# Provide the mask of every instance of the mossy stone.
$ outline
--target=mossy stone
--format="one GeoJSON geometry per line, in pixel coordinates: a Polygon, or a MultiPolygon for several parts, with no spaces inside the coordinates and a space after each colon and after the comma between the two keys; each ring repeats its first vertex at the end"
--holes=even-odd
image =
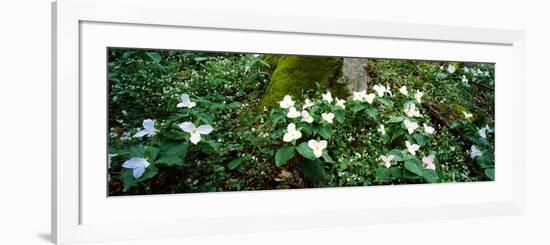
{"type": "Polygon", "coordinates": [[[335,96],[342,98],[348,97],[348,93],[344,84],[336,83],[337,79],[341,76],[342,70],[342,59],[329,57],[301,56],[282,55],[277,57],[267,57],[268,61],[274,68],[270,82],[259,104],[259,109],[275,107],[280,100],[287,94],[292,96],[295,100],[302,101],[301,97],[305,94],[312,96],[316,93],[324,92],[329,89],[335,96]],[[316,83],[320,84],[320,91],[317,87],[316,83]]]}

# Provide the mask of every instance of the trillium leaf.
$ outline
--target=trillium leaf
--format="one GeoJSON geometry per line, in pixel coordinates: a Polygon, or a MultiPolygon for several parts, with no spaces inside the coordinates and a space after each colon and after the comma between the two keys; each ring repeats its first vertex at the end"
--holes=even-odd
{"type": "Polygon", "coordinates": [[[323,152],[322,156],[325,162],[331,163],[335,163],[335,161],[329,156],[327,152],[323,152]]]}
{"type": "Polygon", "coordinates": [[[389,121],[388,119],[387,123],[398,123],[404,120],[404,117],[398,116],[390,116],[389,121]]]}
{"type": "Polygon", "coordinates": [[[319,136],[320,134],[323,138],[327,139],[330,139],[332,136],[332,130],[329,128],[324,127],[319,131],[319,136]]]}
{"type": "Polygon", "coordinates": [[[335,118],[339,123],[343,123],[344,121],[345,116],[344,115],[344,111],[342,110],[338,110],[334,111],[335,118]]]}
{"type": "Polygon", "coordinates": [[[158,63],[160,62],[162,58],[158,53],[154,52],[145,52],[145,54],[150,60],[156,62],[154,63],[158,63]]]}
{"type": "Polygon", "coordinates": [[[389,181],[390,177],[390,170],[387,168],[383,167],[376,169],[376,181],[381,183],[389,181]]]}
{"type": "Polygon", "coordinates": [[[161,150],[163,155],[172,156],[179,156],[186,155],[188,148],[189,144],[188,142],[184,142],[182,143],[176,143],[168,144],[164,144],[161,146],[161,150]]]}
{"type": "Polygon", "coordinates": [[[239,159],[235,159],[228,163],[228,168],[232,170],[238,167],[242,164],[242,158],[237,158],[239,159]]]}
{"type": "Polygon", "coordinates": [[[423,172],[423,177],[426,182],[431,183],[435,183],[439,182],[439,177],[437,173],[433,170],[429,169],[424,169],[423,172]]]}
{"type": "Polygon", "coordinates": [[[414,158],[409,158],[405,160],[405,164],[404,165],[406,169],[415,174],[419,176],[423,176],[423,169],[421,164],[419,160],[418,159],[413,157],[414,158]]]}
{"type": "Polygon", "coordinates": [[[415,143],[421,146],[422,146],[427,143],[427,141],[426,137],[418,133],[414,133],[416,134],[413,134],[413,136],[415,143]]]}
{"type": "Polygon", "coordinates": [[[275,154],[275,165],[278,167],[280,167],[287,163],[287,162],[295,156],[295,148],[290,146],[285,146],[280,148],[279,148],[275,154]]]}
{"type": "Polygon", "coordinates": [[[393,160],[398,161],[402,161],[404,160],[404,156],[402,151],[397,149],[395,149],[391,150],[388,154],[388,155],[392,155],[394,156],[393,160]]]}
{"type": "Polygon", "coordinates": [[[313,182],[317,182],[324,176],[325,172],[325,171],[322,164],[319,160],[305,160],[303,163],[303,167],[304,177],[313,182]]]}
{"type": "Polygon", "coordinates": [[[373,119],[376,119],[377,118],[378,110],[375,108],[370,108],[366,110],[367,115],[373,119]]]}
{"type": "Polygon", "coordinates": [[[390,170],[390,173],[393,178],[400,179],[403,177],[402,169],[397,167],[392,167],[388,170],[390,170]]]}
{"type": "Polygon", "coordinates": [[[133,145],[135,146],[131,146],[129,150],[129,154],[130,158],[137,157],[143,157],[145,152],[145,149],[143,145],[133,145]]]}
{"type": "Polygon", "coordinates": [[[386,107],[391,108],[393,107],[393,102],[390,100],[388,100],[384,98],[379,98],[376,100],[382,104],[382,105],[386,107]]]}
{"type": "Polygon", "coordinates": [[[126,191],[133,187],[137,186],[138,183],[149,179],[152,178],[157,175],[158,171],[153,165],[150,165],[150,166],[146,168],[144,173],[137,180],[133,175],[133,171],[130,169],[124,169],[119,177],[119,178],[123,183],[124,187],[124,191],[126,191]]]}
{"type": "Polygon", "coordinates": [[[184,162],[182,158],[178,156],[174,155],[169,155],[164,157],[163,157],[156,161],[157,163],[169,166],[179,166],[183,165],[184,162]]]}
{"type": "Polygon", "coordinates": [[[493,182],[495,179],[495,169],[493,168],[486,168],[484,172],[486,176],[490,178],[493,182]]]}
{"type": "Polygon", "coordinates": [[[316,159],[315,155],[314,155],[312,150],[311,150],[306,142],[304,142],[302,143],[296,147],[296,149],[300,155],[301,155],[305,158],[311,160],[316,160],[316,159]]]}
{"type": "Polygon", "coordinates": [[[362,104],[354,104],[354,105],[350,107],[352,112],[355,113],[356,113],[366,108],[366,106],[362,104]]]}

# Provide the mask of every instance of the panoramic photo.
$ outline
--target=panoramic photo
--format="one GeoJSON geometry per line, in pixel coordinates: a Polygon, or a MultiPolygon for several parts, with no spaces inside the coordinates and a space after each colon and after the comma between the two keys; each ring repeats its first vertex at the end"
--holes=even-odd
{"type": "Polygon", "coordinates": [[[487,63],[383,59],[379,58],[333,57],[275,54],[265,54],[120,48],[108,48],[108,125],[107,186],[111,196],[291,189],[491,181],[495,180],[494,151],[494,98],[495,64],[487,63]]]}

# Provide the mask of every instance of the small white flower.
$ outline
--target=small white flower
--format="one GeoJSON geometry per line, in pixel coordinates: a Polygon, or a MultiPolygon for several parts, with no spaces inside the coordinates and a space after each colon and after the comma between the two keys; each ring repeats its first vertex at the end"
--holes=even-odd
{"type": "Polygon", "coordinates": [[[473,114],[469,113],[465,111],[463,111],[464,117],[467,119],[471,118],[472,116],[473,118],[473,114]]]}
{"type": "Polygon", "coordinates": [[[413,103],[408,103],[405,109],[405,114],[409,117],[421,117],[420,111],[417,109],[415,104],[413,103]]]}
{"type": "Polygon", "coordinates": [[[150,164],[146,159],[142,158],[135,157],[128,160],[123,163],[122,166],[123,168],[132,169],[133,175],[135,179],[137,179],[141,177],[145,171],[145,170],[150,164]]]}
{"type": "Polygon", "coordinates": [[[375,96],[375,94],[374,93],[370,93],[366,95],[365,99],[367,103],[372,104],[374,100],[375,96]]]}
{"type": "Polygon", "coordinates": [[[377,130],[379,132],[381,132],[379,133],[383,135],[387,132],[385,132],[385,127],[382,123],[377,130]]]}
{"type": "Polygon", "coordinates": [[[285,95],[282,101],[279,102],[280,108],[286,109],[292,106],[294,106],[294,101],[292,101],[291,97],[289,95],[285,95]]]}
{"type": "Polygon", "coordinates": [[[453,65],[449,65],[447,69],[448,72],[452,74],[456,71],[456,69],[453,65]]]}
{"type": "Polygon", "coordinates": [[[150,119],[145,119],[142,124],[142,125],[144,129],[137,132],[133,137],[137,137],[142,138],[140,137],[146,136],[150,137],[156,134],[157,131],[154,126],[155,125],[155,121],[150,119]]]}
{"type": "Polygon", "coordinates": [[[468,67],[463,67],[464,72],[467,73],[470,71],[468,67]]]}
{"type": "Polygon", "coordinates": [[[490,75],[489,71],[485,71],[484,74],[484,76],[489,76],[490,75]]]}
{"type": "Polygon", "coordinates": [[[188,108],[192,108],[196,106],[196,103],[191,101],[189,95],[184,93],[184,94],[181,95],[181,102],[177,104],[177,108],[180,108],[184,107],[188,108]]]}
{"type": "Polygon", "coordinates": [[[287,131],[284,135],[283,140],[285,142],[289,142],[293,140],[296,140],[302,137],[302,133],[298,130],[296,130],[296,126],[294,123],[290,123],[287,127],[287,131]]]}
{"type": "Polygon", "coordinates": [[[424,123],[423,126],[424,127],[424,131],[428,134],[432,134],[436,131],[435,130],[433,127],[429,126],[428,125],[424,123]]]}
{"type": "Polygon", "coordinates": [[[378,85],[374,85],[373,88],[375,90],[379,97],[383,97],[385,92],[386,92],[386,87],[385,87],[381,85],[377,84],[378,85]]]}
{"type": "Polygon", "coordinates": [[[417,90],[415,96],[416,101],[420,104],[421,104],[421,99],[424,93],[417,90]]]}
{"type": "Polygon", "coordinates": [[[384,164],[386,168],[390,168],[391,166],[391,162],[394,158],[394,155],[386,155],[388,156],[381,155],[379,158],[384,164]]]}
{"type": "Polygon", "coordinates": [[[435,156],[436,155],[432,154],[430,155],[422,158],[422,161],[425,165],[426,169],[430,169],[435,171],[436,167],[434,162],[435,156]]]}
{"type": "Polygon", "coordinates": [[[333,99],[330,91],[326,91],[328,92],[324,94],[322,94],[322,99],[328,102],[328,103],[332,103],[333,99]]]}
{"type": "Polygon", "coordinates": [[[410,95],[408,93],[407,87],[406,86],[402,86],[399,90],[401,94],[405,95],[406,96],[410,95]]]}
{"type": "Polygon", "coordinates": [[[420,146],[416,144],[412,144],[408,141],[405,141],[408,152],[412,154],[414,156],[418,150],[419,150],[420,146]]]}
{"type": "Polygon", "coordinates": [[[471,146],[470,156],[473,160],[474,159],[479,156],[481,156],[484,154],[474,145],[471,146]]]}
{"type": "Polygon", "coordinates": [[[479,130],[478,132],[480,136],[481,137],[485,139],[487,137],[486,133],[488,132],[492,132],[488,125],[486,125],[486,126],[480,129],[479,130]]]}
{"type": "Polygon", "coordinates": [[[314,105],[314,104],[310,99],[306,99],[302,109],[306,109],[314,105]]]}
{"type": "Polygon", "coordinates": [[[314,121],[313,116],[312,118],[306,110],[302,110],[301,114],[302,118],[303,119],[300,121],[304,121],[308,123],[312,123],[314,121]]]}
{"type": "Polygon", "coordinates": [[[118,154],[108,154],[108,166],[109,170],[111,167],[111,163],[112,157],[118,156],[118,154]]]}
{"type": "Polygon", "coordinates": [[[336,102],[336,106],[338,106],[342,108],[343,109],[345,109],[345,100],[341,99],[338,99],[337,97],[335,98],[336,102]]]}
{"type": "Polygon", "coordinates": [[[197,128],[192,122],[186,122],[179,124],[180,129],[191,134],[189,139],[192,143],[196,145],[201,139],[201,134],[204,135],[208,134],[213,131],[213,127],[210,125],[202,125],[197,128]]]}
{"type": "Polygon", "coordinates": [[[333,113],[322,113],[322,119],[328,122],[329,123],[333,123],[333,120],[335,116],[333,113]]]}
{"type": "Polygon", "coordinates": [[[353,98],[351,98],[355,101],[359,101],[362,102],[366,100],[367,95],[366,90],[364,90],[357,92],[353,92],[353,98]]]}
{"type": "Polygon", "coordinates": [[[404,124],[406,128],[407,129],[409,134],[411,134],[420,126],[415,122],[413,122],[407,119],[405,119],[404,122],[404,124]]]}
{"type": "Polygon", "coordinates": [[[292,107],[290,107],[288,112],[287,115],[288,118],[296,118],[300,116],[301,115],[300,112],[299,113],[293,105],[292,107]]]}
{"type": "Polygon", "coordinates": [[[318,158],[322,156],[323,149],[324,150],[327,146],[327,141],[325,140],[318,141],[314,140],[309,140],[308,143],[309,148],[313,151],[314,155],[318,158]]]}
{"type": "Polygon", "coordinates": [[[468,84],[469,80],[467,79],[465,75],[462,75],[462,77],[461,81],[466,84],[468,84]]]}

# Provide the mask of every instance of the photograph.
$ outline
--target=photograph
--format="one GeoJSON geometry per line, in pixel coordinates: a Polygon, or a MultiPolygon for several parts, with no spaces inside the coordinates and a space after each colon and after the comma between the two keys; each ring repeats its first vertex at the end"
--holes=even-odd
{"type": "Polygon", "coordinates": [[[296,54],[269,54],[214,51],[144,49],[120,47],[107,47],[107,150],[106,163],[108,196],[302,189],[475,182],[495,180],[494,152],[495,148],[495,63],[427,60],[410,60],[358,57],[315,56],[296,54]]]}

